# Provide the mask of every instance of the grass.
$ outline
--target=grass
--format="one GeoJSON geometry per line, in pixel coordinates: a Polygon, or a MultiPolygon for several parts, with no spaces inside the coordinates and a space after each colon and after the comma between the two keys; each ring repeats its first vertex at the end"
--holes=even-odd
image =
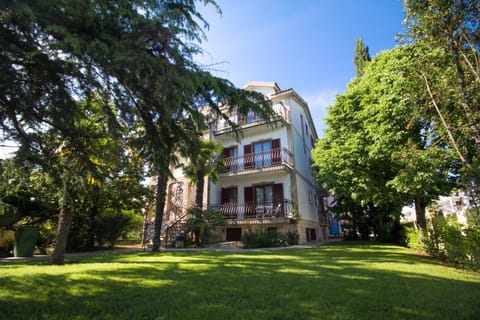
{"type": "Polygon", "coordinates": [[[309,249],[290,249],[270,251],[223,252],[209,251],[192,252],[122,253],[70,258],[65,266],[53,266],[44,261],[0,263],[0,319],[265,319],[478,319],[480,312],[480,274],[443,265],[436,260],[420,256],[408,249],[388,245],[342,242],[309,249]]]}

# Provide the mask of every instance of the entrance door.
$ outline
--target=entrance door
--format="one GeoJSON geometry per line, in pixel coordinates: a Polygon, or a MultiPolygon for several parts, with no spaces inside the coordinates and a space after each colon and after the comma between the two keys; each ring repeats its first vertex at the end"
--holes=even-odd
{"type": "Polygon", "coordinates": [[[226,231],[226,241],[241,241],[242,228],[227,228],[226,231]]]}

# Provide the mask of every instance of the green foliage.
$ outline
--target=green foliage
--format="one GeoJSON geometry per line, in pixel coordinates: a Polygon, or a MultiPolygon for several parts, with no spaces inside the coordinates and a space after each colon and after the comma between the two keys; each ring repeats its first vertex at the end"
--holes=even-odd
{"type": "Polygon", "coordinates": [[[244,248],[258,248],[281,247],[286,246],[297,245],[299,240],[299,234],[295,231],[290,231],[286,233],[279,233],[274,229],[261,229],[247,232],[242,235],[242,241],[244,248]]]}
{"type": "Polygon", "coordinates": [[[244,248],[258,248],[279,247],[281,243],[278,238],[278,234],[276,230],[270,229],[259,229],[261,230],[250,231],[242,234],[242,241],[244,248]]]}
{"type": "Polygon", "coordinates": [[[372,231],[379,240],[398,238],[397,223],[402,205],[415,202],[420,224],[423,220],[425,207],[440,194],[448,193],[452,185],[450,180],[455,169],[455,162],[452,153],[436,130],[437,123],[425,117],[424,113],[430,108],[425,99],[426,93],[423,82],[416,75],[416,62],[423,54],[427,54],[425,48],[409,45],[382,52],[371,60],[365,68],[362,76],[351,81],[346,92],[338,96],[334,104],[328,111],[326,134],[317,144],[313,152],[314,165],[318,168],[317,181],[338,198],[337,209],[339,218],[350,221],[349,229],[353,238],[360,237],[367,239],[372,231]]]}
{"type": "Polygon", "coordinates": [[[426,231],[424,232],[412,226],[405,226],[405,245],[418,250],[424,251],[433,256],[438,257],[448,262],[467,267],[480,268],[480,227],[478,221],[474,220],[479,218],[477,209],[471,209],[468,213],[467,226],[460,224],[456,216],[452,215],[445,217],[440,214],[436,215],[430,222],[426,231]]]}
{"type": "Polygon", "coordinates": [[[298,245],[299,241],[299,235],[297,231],[290,231],[286,233],[286,237],[287,245],[298,245]]]}
{"type": "Polygon", "coordinates": [[[462,0],[456,1],[446,0],[404,0],[406,32],[405,37],[409,42],[426,47],[429,51],[436,54],[425,54],[418,59],[416,73],[421,78],[429,92],[427,99],[433,107],[424,111],[425,117],[438,123],[437,134],[441,135],[455,154],[459,162],[461,179],[464,189],[476,194],[476,199],[480,193],[479,185],[480,132],[479,120],[480,106],[478,102],[480,98],[480,36],[480,3],[476,0],[462,0]]]}
{"type": "Polygon", "coordinates": [[[356,40],[356,44],[354,57],[353,61],[355,66],[356,76],[359,77],[363,75],[365,66],[371,59],[368,46],[365,46],[365,45],[362,38],[360,38],[356,40]]]}
{"type": "Polygon", "coordinates": [[[467,245],[467,256],[469,256],[472,264],[478,268],[480,268],[480,210],[478,208],[467,210],[467,226],[465,230],[465,233],[467,245]]]}
{"type": "Polygon", "coordinates": [[[194,242],[196,246],[204,246],[204,236],[210,229],[214,229],[218,226],[224,225],[225,219],[221,212],[209,208],[205,209],[196,206],[189,209],[188,210],[189,217],[187,221],[188,230],[194,234],[194,242]]]}
{"type": "Polygon", "coordinates": [[[38,239],[37,243],[37,247],[42,254],[50,254],[56,237],[57,227],[55,223],[51,220],[40,225],[39,233],[40,233],[39,239],[38,239]]]}
{"type": "Polygon", "coordinates": [[[421,237],[419,232],[415,227],[415,226],[411,224],[407,226],[404,226],[404,235],[401,244],[407,247],[412,248],[418,250],[422,250],[422,244],[421,237]]]}
{"type": "Polygon", "coordinates": [[[136,229],[137,231],[142,229],[142,221],[135,218],[136,214],[132,211],[116,211],[111,209],[107,209],[95,218],[95,237],[99,247],[105,247],[110,248],[114,246],[116,241],[124,234],[136,229]]]}
{"type": "MultiPolygon", "coordinates": [[[[84,193],[87,185],[102,183],[104,178],[125,175],[125,163],[133,163],[140,168],[151,168],[149,175],[160,175],[156,211],[163,213],[163,190],[172,165],[176,164],[178,152],[201,134],[208,124],[207,115],[199,111],[200,107],[210,106],[212,117],[223,117],[231,123],[227,116],[222,114],[218,104],[227,101],[245,115],[251,109],[268,119],[273,112],[267,99],[260,94],[237,89],[227,80],[215,77],[194,62],[193,56],[201,51],[200,44],[208,24],[197,10],[197,3],[191,0],[173,1],[106,1],[101,3],[85,1],[47,1],[7,2],[0,15],[0,93],[0,125],[4,136],[19,143],[18,155],[47,172],[56,184],[55,200],[59,207],[59,235],[54,256],[55,262],[61,264],[70,222],[76,211],[75,203],[84,193]]],[[[157,219],[156,231],[158,238],[162,219],[157,219]]],[[[206,0],[203,5],[210,4],[218,8],[215,2],[206,0]]]]}

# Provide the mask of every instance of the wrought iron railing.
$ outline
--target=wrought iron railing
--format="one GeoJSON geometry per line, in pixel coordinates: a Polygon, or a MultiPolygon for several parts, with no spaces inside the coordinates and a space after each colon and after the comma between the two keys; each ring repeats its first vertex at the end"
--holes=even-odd
{"type": "MultiPolygon", "coordinates": [[[[235,124],[239,126],[251,126],[266,122],[265,121],[264,118],[259,114],[255,112],[251,111],[246,114],[247,115],[236,112],[232,112],[229,116],[229,120],[235,124]]],[[[290,122],[290,114],[288,110],[283,103],[277,103],[272,106],[272,108],[276,115],[271,119],[274,120],[279,118],[287,121],[285,122],[290,122]]],[[[223,131],[227,131],[232,128],[229,122],[222,118],[212,124],[212,131],[216,133],[223,131]]]]}
{"type": "Polygon", "coordinates": [[[210,205],[210,208],[219,212],[227,219],[235,219],[239,220],[250,219],[262,219],[285,218],[296,219],[297,216],[295,208],[292,201],[286,199],[282,201],[276,201],[257,203],[258,202],[235,203],[227,203],[210,205]]]}
{"type": "Polygon", "coordinates": [[[286,165],[293,169],[294,164],[294,160],[293,155],[290,151],[284,148],[275,149],[258,153],[252,153],[239,156],[235,157],[228,157],[224,158],[225,164],[225,172],[236,172],[244,170],[258,169],[265,168],[274,167],[280,165],[286,165]]]}
{"type": "Polygon", "coordinates": [[[176,238],[179,233],[185,232],[186,228],[186,220],[189,213],[188,212],[185,206],[179,205],[170,207],[169,215],[173,216],[175,219],[172,221],[166,221],[162,229],[166,230],[165,231],[165,247],[169,246],[176,238]]]}

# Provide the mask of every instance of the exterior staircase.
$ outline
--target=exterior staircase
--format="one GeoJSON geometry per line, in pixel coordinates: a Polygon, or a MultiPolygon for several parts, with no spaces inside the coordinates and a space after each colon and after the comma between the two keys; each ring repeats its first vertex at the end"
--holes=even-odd
{"type": "MultiPolygon", "coordinates": [[[[164,214],[164,218],[167,217],[175,217],[175,220],[164,221],[161,231],[160,236],[160,245],[166,247],[171,247],[175,245],[175,241],[178,234],[185,234],[187,230],[187,222],[188,214],[185,206],[171,206],[169,211],[164,214]]],[[[154,225],[155,223],[153,219],[152,221],[145,223],[144,228],[143,246],[148,247],[152,243],[154,235],[154,225]]]]}

